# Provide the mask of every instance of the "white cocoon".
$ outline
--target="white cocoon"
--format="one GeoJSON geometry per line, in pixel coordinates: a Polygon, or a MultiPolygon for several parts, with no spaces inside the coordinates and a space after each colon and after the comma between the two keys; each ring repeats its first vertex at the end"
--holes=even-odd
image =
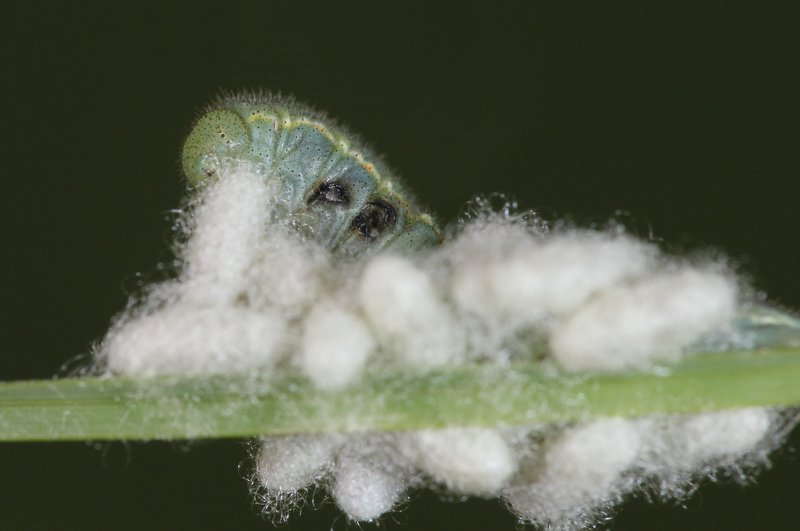
{"type": "Polygon", "coordinates": [[[364,455],[358,452],[343,452],[337,459],[336,470],[331,493],[337,504],[347,515],[350,519],[358,521],[368,521],[376,519],[393,508],[405,491],[408,480],[403,472],[374,459],[375,455],[364,455]]]}
{"type": "Polygon", "coordinates": [[[452,361],[464,354],[464,342],[450,310],[440,298],[429,275],[409,260],[398,256],[379,256],[370,260],[363,273],[358,289],[358,297],[367,320],[379,339],[388,349],[394,359],[415,366],[434,366],[452,361]]]}
{"type": "Polygon", "coordinates": [[[510,320],[519,326],[530,325],[550,315],[559,315],[574,309],[597,291],[644,272],[654,264],[655,252],[653,247],[631,238],[589,231],[576,231],[553,235],[543,239],[523,233],[503,231],[485,231],[480,234],[485,238],[507,238],[506,245],[485,241],[475,235],[471,236],[472,249],[470,255],[455,263],[452,284],[453,299],[464,309],[488,319],[501,319],[510,320]],[[498,255],[487,251],[492,249],[503,249],[498,255]]]}
{"type": "Polygon", "coordinates": [[[450,428],[439,430],[427,430],[408,433],[405,440],[406,452],[412,462],[438,482],[443,483],[454,493],[488,497],[495,496],[506,483],[515,470],[516,460],[512,450],[498,431],[485,428],[450,428]]]}
{"type": "Polygon", "coordinates": [[[259,312],[237,307],[198,307],[179,303],[150,314],[133,319],[112,330],[105,339],[102,351],[106,359],[108,369],[115,373],[136,376],[151,376],[161,374],[190,375],[239,372],[271,367],[284,340],[286,324],[275,312],[259,312]]]}
{"type": "Polygon", "coordinates": [[[652,431],[650,443],[654,450],[651,464],[657,468],[665,467],[674,471],[689,470],[710,462],[727,460],[741,456],[751,451],[769,434],[773,420],[768,410],[756,408],[733,410],[665,418],[657,424],[658,428],[652,431]]]}
{"type": "Polygon", "coordinates": [[[560,365],[571,370],[616,370],[643,364],[657,358],[679,356],[682,348],[699,339],[701,335],[731,320],[736,310],[737,290],[735,282],[725,274],[686,267],[676,271],[669,271],[646,276],[636,282],[607,289],[599,293],[554,327],[550,340],[551,354],[560,365]]]}
{"type": "Polygon", "coordinates": [[[296,491],[311,484],[320,479],[326,468],[332,464],[332,452],[341,441],[339,437],[323,434],[321,435],[297,435],[268,437],[263,438],[257,460],[257,473],[260,483],[269,490],[273,491],[288,492],[296,491]]]}
{"type": "Polygon", "coordinates": [[[368,328],[361,318],[337,304],[330,302],[323,302],[314,306],[305,320],[300,347],[297,356],[297,363],[300,368],[319,388],[326,389],[342,388],[360,375],[369,356],[375,346],[375,342],[368,328]]]}
{"type": "Polygon", "coordinates": [[[259,254],[248,271],[247,285],[243,288],[252,306],[259,308],[267,307],[278,308],[287,316],[298,317],[321,295],[323,272],[330,267],[327,253],[313,242],[304,241],[298,236],[289,232],[290,228],[280,225],[266,230],[265,239],[259,254]]]}
{"type": "MultiPolygon", "coordinates": [[[[418,262],[394,255],[371,255],[361,270],[321,245],[303,239],[276,207],[276,180],[234,163],[200,191],[185,216],[189,239],[180,250],[183,268],[178,278],[153,287],[108,332],[99,355],[109,372],[133,376],[190,375],[298,368],[320,389],[339,389],[357,380],[376,349],[388,354],[374,357],[374,364],[404,365],[411,369],[480,360],[488,365],[517,355],[528,362],[531,343],[549,340],[551,357],[569,370],[612,370],[642,365],[658,357],[674,357],[703,334],[731,320],[736,309],[737,287],[731,276],[702,267],[671,267],[653,246],[620,234],[573,230],[547,234],[525,225],[483,218],[465,225],[457,237],[418,262]]],[[[496,429],[454,428],[385,435],[298,435],[263,438],[257,462],[257,479],[276,500],[310,485],[329,486],[336,502],[352,521],[370,521],[395,507],[409,485],[442,484],[454,495],[503,496],[516,513],[532,522],[559,527],[588,522],[597,509],[646,479],[656,479],[674,492],[674,485],[749,453],[773,430],[774,418],[760,409],[638,421],[603,419],[576,426],[518,433],[513,444],[496,429]]]]}
{"type": "Polygon", "coordinates": [[[516,256],[530,253],[540,245],[540,241],[523,226],[512,224],[483,222],[470,225],[452,241],[448,242],[442,251],[452,270],[449,280],[450,296],[460,309],[490,321],[505,320],[514,316],[509,303],[506,282],[498,276],[503,274],[504,263],[516,256]]]}
{"type": "Polygon", "coordinates": [[[237,297],[249,279],[246,272],[261,249],[263,234],[269,220],[274,198],[274,194],[264,177],[245,167],[231,169],[213,182],[204,190],[199,203],[192,214],[193,228],[184,252],[186,279],[203,282],[205,297],[210,300],[229,301],[237,297]]]}
{"type": "Polygon", "coordinates": [[[532,467],[522,472],[512,487],[505,489],[503,495],[514,511],[524,518],[539,523],[551,523],[573,518],[582,513],[591,513],[593,509],[613,499],[617,492],[614,487],[621,482],[621,475],[633,464],[641,445],[640,433],[632,422],[617,417],[594,421],[568,429],[547,443],[543,453],[532,467]]]}

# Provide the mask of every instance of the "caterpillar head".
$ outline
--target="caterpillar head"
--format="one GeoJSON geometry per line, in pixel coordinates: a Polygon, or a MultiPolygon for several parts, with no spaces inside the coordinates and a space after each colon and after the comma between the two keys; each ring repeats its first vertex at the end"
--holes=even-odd
{"type": "Polygon", "coordinates": [[[292,101],[269,95],[246,95],[221,98],[198,119],[184,144],[182,155],[183,170],[190,185],[197,185],[214,178],[218,170],[226,164],[240,161],[256,165],[266,177],[277,182],[285,215],[299,222],[302,231],[338,252],[350,255],[362,255],[384,249],[411,251],[440,243],[441,235],[431,215],[421,210],[411,195],[374,154],[354,137],[319,114],[292,101]]]}

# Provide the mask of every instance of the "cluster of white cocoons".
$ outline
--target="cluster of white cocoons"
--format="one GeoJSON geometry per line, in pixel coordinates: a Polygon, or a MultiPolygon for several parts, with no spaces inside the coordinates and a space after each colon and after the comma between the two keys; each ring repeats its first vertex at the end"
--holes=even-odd
{"type": "Polygon", "coordinates": [[[312,435],[273,436],[262,439],[259,447],[254,482],[267,511],[280,521],[315,487],[325,487],[341,509],[354,521],[372,521],[406,501],[411,490],[431,487],[452,496],[500,498],[521,520],[557,530],[583,529],[595,524],[626,496],[637,491],[667,501],[680,500],[693,492],[704,478],[743,481],[751,477],[753,471],[768,464],[767,455],[780,443],[786,426],[792,423],[776,412],[761,408],[690,415],[649,417],[641,419],[608,418],[563,427],[497,428],[466,427],[384,434],[312,435]]]}
{"type": "MultiPolygon", "coordinates": [[[[424,368],[469,363],[506,363],[533,355],[525,346],[537,337],[548,347],[537,354],[568,371],[644,368],[685,355],[698,340],[732,322],[742,298],[736,277],[721,263],[684,261],[666,256],[655,246],[615,230],[562,229],[548,232],[509,217],[485,215],[466,222],[441,247],[414,255],[378,254],[356,261],[338,257],[300,236],[282,212],[268,178],[249,167],[233,165],[196,193],[184,211],[184,243],[177,249],[182,266],[176,278],[151,287],[115,321],[98,351],[98,361],[107,372],[135,376],[300,370],[320,389],[340,389],[359,379],[365,369],[377,366],[424,368]]],[[[280,436],[262,439],[256,462],[256,479],[269,511],[281,512],[314,487],[324,487],[351,520],[370,522],[405,500],[411,488],[432,487],[453,495],[501,498],[521,519],[555,529],[574,529],[592,523],[630,491],[643,489],[669,499],[688,494],[698,478],[761,463],[777,442],[781,416],[766,410],[751,410],[631,420],[613,418],[560,427],[500,428],[469,427],[386,434],[360,433],[280,436]]]]}

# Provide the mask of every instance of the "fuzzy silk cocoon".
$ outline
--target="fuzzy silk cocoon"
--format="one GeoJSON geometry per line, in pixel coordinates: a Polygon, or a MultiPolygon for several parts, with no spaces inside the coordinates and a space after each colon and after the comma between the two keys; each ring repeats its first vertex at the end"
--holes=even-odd
{"type": "MultiPolygon", "coordinates": [[[[656,363],[692,354],[692,346],[708,335],[729,329],[744,299],[735,275],[713,260],[680,261],[622,230],[543,229],[545,223],[502,212],[480,212],[457,226],[443,245],[415,255],[376,253],[356,261],[313,242],[297,230],[303,221],[286,217],[278,185],[260,169],[240,164],[221,165],[214,180],[194,191],[182,213],[177,276],[143,290],[114,322],[97,353],[98,368],[105,373],[127,375],[246,373],[302,374],[322,391],[345,389],[366,371],[388,367],[415,370],[472,363],[546,362],[567,371],[649,369],[656,363]]],[[[500,497],[522,520],[555,529],[577,529],[595,522],[628,492],[641,491],[672,499],[688,494],[701,478],[715,478],[720,470],[754,470],[767,463],[766,453],[779,444],[787,425],[785,416],[761,408],[699,415],[597,420],[566,425],[515,427],[513,433],[499,427],[452,427],[401,433],[357,433],[271,436],[259,440],[253,478],[268,513],[283,514],[307,491],[326,491],[351,521],[376,520],[407,498],[407,489],[430,487],[457,496],[500,497]]]]}

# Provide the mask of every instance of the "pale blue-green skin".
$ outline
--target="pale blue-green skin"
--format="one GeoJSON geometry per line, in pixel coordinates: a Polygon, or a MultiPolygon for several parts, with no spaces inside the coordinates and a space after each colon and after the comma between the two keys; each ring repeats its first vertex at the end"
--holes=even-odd
{"type": "Polygon", "coordinates": [[[235,161],[247,161],[255,164],[280,184],[281,203],[301,231],[338,252],[350,255],[362,255],[385,249],[412,251],[438,244],[441,239],[440,233],[430,215],[420,210],[408,193],[376,157],[339,129],[307,110],[292,103],[269,96],[239,96],[222,100],[199,119],[185,142],[183,152],[183,167],[190,184],[198,184],[212,177],[220,166],[235,161]],[[374,209],[376,204],[391,204],[395,220],[375,237],[367,237],[353,226],[363,209],[374,209]],[[313,201],[313,197],[323,183],[337,183],[345,186],[349,193],[348,202],[313,201]]]}
{"type": "Polygon", "coordinates": [[[800,319],[783,311],[763,305],[752,305],[742,309],[741,313],[734,322],[735,329],[743,336],[743,341],[752,340],[752,347],[746,344],[747,348],[758,347],[770,348],[779,347],[800,347],[800,319]]]}

